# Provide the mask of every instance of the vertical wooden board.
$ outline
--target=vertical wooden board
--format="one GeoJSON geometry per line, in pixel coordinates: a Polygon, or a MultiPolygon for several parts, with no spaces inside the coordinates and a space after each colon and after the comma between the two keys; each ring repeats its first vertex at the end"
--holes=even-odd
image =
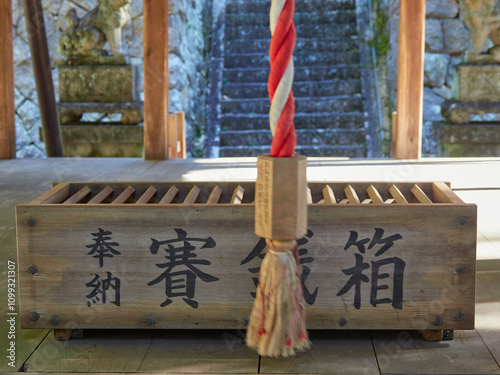
{"type": "Polygon", "coordinates": [[[397,132],[395,154],[398,159],[418,159],[421,155],[422,136],[424,57],[425,35],[425,0],[400,0],[400,7],[399,28],[397,94],[397,132]]]}
{"type": "Polygon", "coordinates": [[[168,102],[169,86],[168,55],[169,51],[168,42],[168,1],[143,0],[143,6],[144,28],[143,33],[144,55],[144,126],[144,148],[146,160],[164,160],[168,158],[168,129],[169,125],[168,102]]]}
{"type": "Polygon", "coordinates": [[[140,372],[149,372],[204,373],[239,373],[254,374],[258,372],[259,362],[259,357],[257,353],[247,347],[244,342],[244,331],[240,330],[220,331],[174,331],[169,330],[165,331],[157,331],[141,367],[140,372]]]}
{"type": "Polygon", "coordinates": [[[84,340],[74,339],[67,341],[57,341],[49,334],[42,343],[28,360],[28,372],[62,372],[66,373],[79,372],[138,372],[153,338],[154,331],[132,330],[90,330],[86,335],[84,340]]]}
{"type": "Polygon", "coordinates": [[[177,122],[177,147],[178,145],[177,153],[177,157],[183,159],[187,158],[186,157],[186,142],[185,119],[185,113],[183,112],[175,112],[174,115],[176,116],[177,122]]]}
{"type": "Polygon", "coordinates": [[[0,159],[11,159],[16,157],[16,144],[15,121],[14,69],[13,50],[13,29],[12,6],[12,0],[5,0],[0,3],[0,99],[0,159]]]}
{"type": "Polygon", "coordinates": [[[398,331],[375,331],[371,333],[381,374],[500,374],[500,369],[479,336],[477,332],[473,331],[455,331],[454,340],[443,342],[426,342],[418,332],[398,331]]]}
{"type": "Polygon", "coordinates": [[[0,362],[0,373],[17,370],[22,366],[24,362],[32,353],[48,333],[49,331],[45,329],[23,330],[20,323],[19,288],[16,286],[16,299],[14,311],[9,311],[8,298],[8,273],[9,265],[15,264],[16,278],[20,271],[16,257],[16,230],[13,225],[11,228],[0,232],[0,258],[3,264],[0,267],[0,302],[0,314],[4,317],[0,322],[0,335],[2,344],[5,348],[5,357],[0,362]],[[14,367],[9,365],[10,361],[6,356],[9,355],[7,351],[10,347],[10,341],[15,341],[15,356],[14,367]],[[7,319],[11,319],[15,322],[14,329],[15,338],[9,338],[10,331],[10,323],[7,319]],[[7,315],[10,313],[18,315],[7,315]]]}
{"type": "Polygon", "coordinates": [[[309,333],[312,346],[310,350],[289,358],[273,358],[263,357],[261,360],[260,373],[303,374],[379,374],[377,363],[371,340],[368,332],[364,331],[342,331],[338,332],[330,331],[312,331],[309,333]]]}
{"type": "Polygon", "coordinates": [[[168,123],[168,137],[169,159],[173,159],[177,158],[177,117],[174,115],[169,115],[168,118],[169,118],[168,123]]]}
{"type": "MultiPolygon", "coordinates": [[[[20,268],[26,270],[35,263],[40,271],[34,276],[25,271],[20,272],[23,328],[52,327],[51,316],[58,315],[62,320],[57,328],[65,328],[70,323],[82,328],[146,328],[148,316],[156,319],[155,328],[236,328],[249,313],[253,302],[254,282],[264,249],[262,240],[253,234],[253,205],[247,205],[201,205],[193,207],[183,205],[111,206],[93,211],[87,206],[59,206],[18,206],[20,268]],[[113,304],[114,291],[109,288],[108,303],[91,300],[96,277],[107,277],[109,282],[121,281],[121,305],[113,304]],[[175,282],[169,256],[182,264],[181,273],[194,266],[202,272],[196,277],[188,272],[185,276],[193,278],[180,296],[171,290],[167,281],[175,282]],[[97,242],[104,237],[118,245],[110,246],[120,253],[99,260],[97,242]],[[36,322],[31,321],[28,316],[35,309],[42,317],[36,322]],[[34,217],[38,224],[31,229],[26,223],[28,217],[34,217]],[[182,257],[191,259],[194,254],[201,263],[191,264],[182,257]],[[185,240],[195,248],[192,253],[183,244],[185,240]],[[86,314],[92,314],[93,320],[86,321],[86,314]],[[169,244],[178,249],[173,254],[169,244]]],[[[436,314],[443,318],[442,329],[472,329],[474,321],[475,256],[476,235],[475,206],[421,205],[408,206],[372,205],[340,206],[310,205],[309,210],[309,231],[299,242],[304,278],[304,294],[308,309],[309,328],[350,329],[433,329],[436,314]],[[461,215],[472,218],[465,226],[458,223],[461,215]],[[343,316],[348,322],[341,327],[335,322],[343,316]],[[454,318],[459,310],[465,317],[461,322],[454,318]],[[466,268],[462,275],[456,269],[460,264],[466,268]]]]}

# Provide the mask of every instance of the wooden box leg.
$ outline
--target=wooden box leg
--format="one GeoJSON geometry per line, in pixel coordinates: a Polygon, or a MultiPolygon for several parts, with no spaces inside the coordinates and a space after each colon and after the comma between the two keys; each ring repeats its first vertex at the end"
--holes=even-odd
{"type": "Polygon", "coordinates": [[[71,339],[71,329],[54,329],[54,340],[59,341],[67,341],[71,339]]]}
{"type": "Polygon", "coordinates": [[[423,339],[426,341],[437,342],[437,341],[441,341],[443,336],[443,331],[441,330],[425,330],[421,331],[423,339]]]}
{"type": "Polygon", "coordinates": [[[57,341],[67,341],[71,339],[71,338],[82,339],[84,335],[83,329],[54,329],[54,339],[57,341]]]}

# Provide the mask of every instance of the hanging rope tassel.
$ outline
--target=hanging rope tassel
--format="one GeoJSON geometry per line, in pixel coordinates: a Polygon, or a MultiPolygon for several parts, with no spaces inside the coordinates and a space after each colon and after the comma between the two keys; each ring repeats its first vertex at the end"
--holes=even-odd
{"type": "Polygon", "coordinates": [[[310,344],[305,327],[305,311],[301,284],[296,254],[296,241],[277,241],[267,240],[268,249],[260,270],[256,298],[250,319],[246,340],[248,346],[257,350],[260,355],[271,357],[288,357],[294,355],[296,350],[304,350],[309,348],[310,344]]]}

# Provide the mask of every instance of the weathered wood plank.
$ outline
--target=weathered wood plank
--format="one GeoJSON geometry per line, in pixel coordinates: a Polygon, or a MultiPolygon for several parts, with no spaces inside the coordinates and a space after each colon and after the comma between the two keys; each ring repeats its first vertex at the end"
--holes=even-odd
{"type": "Polygon", "coordinates": [[[245,190],[239,184],[234,190],[230,203],[233,204],[241,204],[242,202],[245,190]]]}
{"type": "Polygon", "coordinates": [[[293,373],[310,374],[379,374],[377,363],[375,355],[369,334],[365,331],[343,331],[339,332],[325,331],[311,331],[310,338],[313,345],[309,351],[297,355],[293,357],[280,359],[264,357],[261,360],[260,373],[268,373],[293,374],[293,373]]]}
{"type": "Polygon", "coordinates": [[[144,95],[144,147],[146,160],[164,160],[168,158],[169,101],[168,102],[169,84],[168,56],[169,52],[168,39],[168,1],[143,0],[143,12],[144,24],[143,37],[144,95]]]}
{"type": "Polygon", "coordinates": [[[333,191],[331,187],[327,185],[322,189],[322,191],[325,203],[326,204],[334,204],[336,203],[336,199],[333,191]]]}
{"type": "MultiPolygon", "coordinates": [[[[251,293],[255,291],[254,276],[248,269],[260,266],[258,255],[250,256],[260,240],[253,233],[254,209],[251,204],[232,205],[199,205],[190,210],[184,205],[151,205],[145,206],[130,205],[116,206],[110,205],[91,214],[88,206],[75,205],[69,215],[66,206],[17,206],[21,269],[27,270],[33,263],[40,269],[35,277],[25,271],[20,274],[23,327],[52,327],[51,318],[57,311],[62,321],[57,328],[65,328],[70,321],[80,328],[145,328],[148,315],[156,320],[155,328],[234,328],[236,323],[249,315],[253,301],[251,293]],[[200,260],[205,262],[197,266],[210,277],[197,278],[191,289],[184,290],[187,302],[169,291],[168,261],[160,268],[157,263],[165,260],[163,254],[169,247],[160,245],[160,241],[171,241],[172,246],[182,249],[186,237],[200,260]],[[86,298],[94,289],[87,286],[95,275],[106,278],[106,272],[122,280],[121,306],[115,306],[112,289],[107,304],[86,298]],[[99,228],[111,232],[109,241],[119,244],[115,249],[121,253],[104,259],[102,268],[87,246],[98,243],[95,234],[99,228]],[[78,317],[82,309],[95,313],[94,319],[88,322],[78,317]],[[29,311],[37,310],[42,318],[35,322],[28,319],[29,311]],[[35,218],[38,224],[31,229],[26,222],[29,217],[35,218]]],[[[301,247],[307,249],[312,262],[308,267],[315,270],[309,274],[305,284],[309,293],[308,322],[310,328],[363,329],[435,329],[433,321],[438,313],[443,319],[442,329],[471,329],[474,321],[475,219],[476,206],[471,205],[439,205],[439,214],[428,205],[407,206],[387,205],[338,205],[333,209],[326,205],[310,205],[308,215],[311,235],[301,247]],[[357,245],[345,246],[352,241],[368,241],[376,235],[373,222],[383,230],[378,236],[397,238],[382,256],[375,254],[382,248],[380,243],[363,253],[363,261],[369,265],[382,261],[379,272],[398,273],[387,279],[361,283],[359,293],[348,287],[350,278],[342,271],[351,269],[356,263],[357,245]],[[463,215],[472,218],[462,227],[457,220],[463,215]],[[334,323],[342,316],[348,321],[342,328],[334,323]],[[455,270],[458,265],[463,265],[467,271],[460,276],[455,270]],[[459,310],[466,315],[460,322],[454,316],[459,310]],[[443,287],[452,298],[443,302],[443,287]],[[384,285],[390,286],[387,290],[371,290],[384,285]],[[323,243],[328,243],[328,254],[324,253],[323,243]]],[[[364,273],[371,279],[373,270],[364,273]]]]}
{"type": "Polygon", "coordinates": [[[500,374],[500,369],[479,336],[477,332],[473,331],[455,331],[454,340],[444,342],[427,342],[417,332],[399,331],[375,331],[371,332],[381,374],[500,374]]]}
{"type": "Polygon", "coordinates": [[[136,202],[136,204],[147,204],[153,197],[157,192],[156,188],[154,186],[150,186],[146,191],[136,202]]]}
{"type": "Polygon", "coordinates": [[[500,290],[498,287],[500,280],[500,270],[490,272],[478,272],[477,277],[476,320],[476,328],[479,334],[491,353],[495,358],[497,363],[500,363],[500,302],[500,290]]]}
{"type": "Polygon", "coordinates": [[[177,133],[177,157],[183,159],[187,158],[186,157],[186,142],[185,119],[185,113],[183,112],[174,112],[175,117],[176,115],[177,133]]]}
{"type": "Polygon", "coordinates": [[[5,356],[0,362],[0,373],[11,371],[15,371],[21,368],[24,362],[32,353],[48,333],[50,331],[43,329],[25,330],[21,329],[21,320],[19,314],[20,310],[19,301],[19,289],[16,285],[15,311],[8,311],[8,275],[9,265],[11,270],[13,264],[15,267],[16,284],[18,275],[23,270],[19,268],[16,251],[16,229],[13,225],[11,228],[0,232],[0,254],[3,264],[0,268],[0,302],[0,315],[4,317],[3,321],[0,325],[0,334],[2,338],[1,342],[5,347],[5,356]],[[9,365],[10,361],[7,357],[10,346],[10,341],[15,341],[15,351],[16,351],[14,367],[9,365]],[[15,338],[9,340],[10,326],[7,320],[14,318],[15,324],[15,338]],[[17,315],[8,315],[8,313],[17,313],[17,315]]]}
{"type": "Polygon", "coordinates": [[[135,193],[135,189],[131,186],[129,186],[116,198],[110,203],[116,205],[124,203],[135,193]]]}
{"type": "Polygon", "coordinates": [[[221,190],[220,186],[216,185],[213,189],[207,201],[207,204],[214,204],[218,203],[222,193],[222,188],[221,190]]]}
{"type": "Polygon", "coordinates": [[[173,159],[177,158],[177,119],[175,115],[169,115],[168,128],[168,141],[169,159],[173,159]]]}
{"type": "Polygon", "coordinates": [[[403,195],[399,189],[399,188],[394,185],[392,185],[389,190],[389,192],[393,197],[397,204],[408,204],[408,202],[404,195],[403,195]]]}
{"type": "Polygon", "coordinates": [[[418,185],[414,185],[411,190],[411,191],[420,203],[428,204],[432,204],[433,203],[430,198],[426,195],[418,185]]]}
{"type": "Polygon", "coordinates": [[[392,126],[397,125],[395,155],[399,159],[418,159],[421,155],[422,135],[424,58],[425,38],[425,0],[400,0],[400,7],[398,52],[397,101],[397,122],[392,126]]]}
{"type": "Polygon", "coordinates": [[[455,194],[448,184],[441,182],[435,182],[432,184],[433,188],[433,196],[435,203],[448,203],[459,204],[463,203],[461,199],[455,194]]]}
{"type": "Polygon", "coordinates": [[[173,200],[177,194],[179,190],[178,189],[176,186],[172,186],[167,192],[163,198],[161,199],[159,203],[162,204],[170,204],[173,200]]]}
{"type": "Polygon", "coordinates": [[[376,188],[372,185],[370,185],[367,190],[367,192],[369,196],[374,204],[384,204],[384,202],[380,194],[376,188]]]}
{"type": "Polygon", "coordinates": [[[246,347],[244,340],[244,331],[201,331],[157,331],[140,369],[141,372],[154,371],[186,373],[239,373],[254,374],[258,373],[259,357],[256,352],[246,347]]]}
{"type": "Polygon", "coordinates": [[[350,185],[348,185],[345,189],[344,191],[348,200],[349,204],[360,204],[360,200],[356,192],[352,186],[350,185]]]}
{"type": "Polygon", "coordinates": [[[0,3],[0,33],[0,99],[0,137],[0,159],[12,159],[16,157],[15,108],[14,81],[13,35],[12,0],[5,0],[0,3]]]}
{"type": "Polygon", "coordinates": [[[90,330],[84,340],[56,341],[50,334],[27,361],[28,372],[69,372],[138,372],[154,335],[154,331],[142,330],[90,330]]]}
{"type": "Polygon", "coordinates": [[[198,198],[200,193],[200,188],[197,186],[193,186],[191,190],[189,192],[183,203],[186,204],[194,204],[198,198]]]}
{"type": "Polygon", "coordinates": [[[70,191],[70,183],[59,183],[44,193],[40,196],[30,202],[32,204],[41,204],[60,203],[64,201],[69,197],[70,191]]]}
{"type": "Polygon", "coordinates": [[[88,186],[84,186],[84,187],[63,202],[63,204],[74,204],[78,203],[83,199],[90,194],[91,194],[91,190],[88,186]]]}
{"type": "Polygon", "coordinates": [[[307,187],[306,192],[306,196],[307,204],[312,204],[313,202],[311,190],[309,187],[307,187]]]}
{"type": "Polygon", "coordinates": [[[103,202],[107,197],[113,193],[113,189],[109,186],[106,186],[87,203],[90,204],[99,204],[103,202]]]}

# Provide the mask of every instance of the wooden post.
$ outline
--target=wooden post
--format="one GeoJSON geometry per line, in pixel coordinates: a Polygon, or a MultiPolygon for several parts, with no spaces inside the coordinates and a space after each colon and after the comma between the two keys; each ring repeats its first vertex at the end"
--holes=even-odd
{"type": "Polygon", "coordinates": [[[177,157],[180,158],[185,159],[186,157],[186,143],[185,120],[185,113],[183,112],[176,112],[174,113],[177,119],[177,141],[179,146],[178,149],[177,157]]]}
{"type": "Polygon", "coordinates": [[[144,35],[143,39],[144,51],[144,146],[146,160],[164,160],[168,158],[168,127],[169,121],[168,108],[168,92],[169,88],[168,69],[168,16],[169,12],[168,1],[143,0],[144,35]]]}
{"type": "Polygon", "coordinates": [[[12,0],[2,0],[0,3],[0,159],[10,159],[16,157],[15,115],[14,86],[13,42],[12,0]]]}
{"type": "Polygon", "coordinates": [[[397,136],[395,150],[397,159],[417,159],[421,157],[422,134],[423,104],[423,82],[424,60],[425,30],[425,0],[400,0],[399,36],[397,92],[397,136]]]}
{"type": "Polygon", "coordinates": [[[168,154],[168,158],[171,159],[177,158],[177,117],[174,115],[169,115],[168,137],[168,146],[169,150],[168,154]]]}
{"type": "Polygon", "coordinates": [[[61,133],[58,121],[52,73],[45,28],[41,0],[23,0],[23,4],[26,24],[28,34],[38,98],[40,115],[43,129],[47,155],[49,157],[63,157],[63,150],[61,133]]]}

